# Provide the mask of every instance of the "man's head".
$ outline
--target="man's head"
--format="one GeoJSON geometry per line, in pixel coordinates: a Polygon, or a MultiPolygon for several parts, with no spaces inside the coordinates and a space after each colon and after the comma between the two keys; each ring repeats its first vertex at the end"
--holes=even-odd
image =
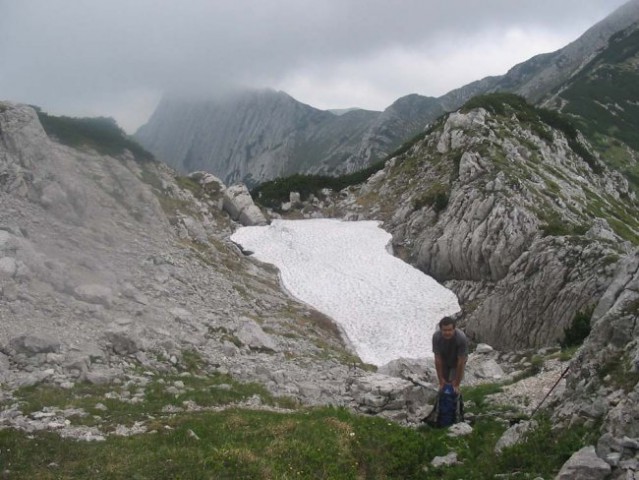
{"type": "Polygon", "coordinates": [[[440,320],[439,325],[440,330],[444,339],[448,340],[452,338],[455,333],[455,329],[456,325],[454,320],[450,317],[445,317],[440,320]]]}

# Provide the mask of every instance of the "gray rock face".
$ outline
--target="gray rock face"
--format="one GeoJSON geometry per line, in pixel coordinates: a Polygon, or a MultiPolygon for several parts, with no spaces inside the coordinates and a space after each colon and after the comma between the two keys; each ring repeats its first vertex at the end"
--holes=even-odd
{"type": "Polygon", "coordinates": [[[79,381],[102,385],[122,380],[134,367],[177,374],[197,358],[240,381],[262,383],[272,394],[292,396],[307,404],[347,405],[351,399],[343,394],[347,377],[360,372],[335,360],[348,351],[341,338],[310,323],[300,326],[297,318],[312,318],[315,312],[281,292],[276,274],[244,256],[229,239],[234,223],[222,209],[224,185],[212,175],[196,171],[182,189],[171,170],[159,163],[137,159],[127,151],[115,157],[100,155],[84,145],[80,151],[61,144],[46,135],[33,109],[24,106],[0,103],[0,280],[0,366],[3,391],[43,382],[69,388],[79,381]],[[300,336],[284,336],[294,329],[300,336]],[[259,317],[263,328],[252,321],[259,317]]]}
{"type": "Polygon", "coordinates": [[[136,138],[159,158],[180,171],[204,170],[213,172],[227,184],[242,182],[252,185],[267,180],[296,173],[350,172],[359,169],[384,156],[398,146],[405,139],[420,131],[443,110],[433,99],[413,94],[398,100],[382,113],[356,109],[339,116],[298,102],[283,92],[263,90],[231,93],[221,100],[202,100],[172,97],[164,98],[147,124],[136,133],[136,138]]]}
{"type": "Polygon", "coordinates": [[[592,220],[598,196],[613,208],[624,208],[622,198],[635,202],[626,182],[615,172],[595,173],[587,163],[569,147],[563,134],[542,123],[535,127],[518,121],[516,114],[499,116],[480,109],[450,114],[424,138],[403,155],[388,162],[383,171],[338,202],[343,212],[356,206],[359,217],[384,219],[384,227],[393,234],[393,249],[402,252],[409,261],[456,292],[466,311],[466,332],[477,341],[489,343],[500,350],[551,345],[561,339],[577,313],[593,305],[606,289],[614,274],[616,261],[625,254],[627,246],[617,234],[605,228],[605,222],[592,220]],[[606,230],[605,238],[590,227],[592,222],[600,230],[606,230]]]}
{"type": "Polygon", "coordinates": [[[593,418],[604,420],[604,430],[616,438],[628,437],[633,438],[639,437],[639,413],[636,408],[639,399],[638,366],[635,360],[639,354],[639,329],[637,325],[637,305],[639,301],[639,252],[625,257],[619,264],[617,275],[601,298],[593,314],[591,333],[573,363],[567,378],[568,384],[561,406],[554,414],[557,421],[573,423],[583,423],[593,418]],[[614,374],[603,378],[598,372],[603,368],[609,368],[614,374]]]}
{"type": "Polygon", "coordinates": [[[557,480],[604,480],[610,474],[611,470],[610,465],[596,455],[594,446],[586,446],[571,456],[571,457],[562,467],[559,473],[555,478],[557,480]]]}

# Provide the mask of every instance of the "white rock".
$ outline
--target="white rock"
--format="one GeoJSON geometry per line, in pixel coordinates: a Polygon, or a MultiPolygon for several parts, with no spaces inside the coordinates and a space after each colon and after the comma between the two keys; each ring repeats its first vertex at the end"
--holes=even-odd
{"type": "Polygon", "coordinates": [[[447,466],[451,466],[459,464],[456,452],[452,452],[444,456],[440,456],[436,457],[431,461],[431,465],[436,468],[447,466]]]}
{"type": "Polygon", "coordinates": [[[261,349],[275,351],[277,348],[275,341],[267,334],[263,330],[256,322],[251,319],[245,318],[241,323],[235,335],[242,343],[252,349],[261,349]]]}
{"type": "Polygon", "coordinates": [[[473,429],[468,423],[463,422],[457,423],[449,427],[447,435],[450,437],[456,437],[470,435],[473,431],[473,429]]]}
{"type": "Polygon", "coordinates": [[[499,454],[503,451],[503,449],[520,443],[523,439],[524,435],[532,429],[537,428],[537,422],[523,421],[512,426],[500,437],[495,446],[495,452],[499,454]]]}
{"type": "Polygon", "coordinates": [[[487,344],[483,343],[479,343],[475,349],[475,353],[480,354],[485,354],[490,353],[494,351],[493,347],[487,344]]]}
{"type": "Polygon", "coordinates": [[[2,257],[0,260],[0,279],[4,277],[5,278],[11,278],[15,276],[18,269],[17,263],[15,259],[11,257],[2,257]]]}
{"type": "Polygon", "coordinates": [[[223,209],[230,215],[233,220],[239,220],[244,226],[261,225],[266,225],[267,221],[259,209],[255,205],[245,184],[237,184],[229,187],[225,190],[223,198],[223,209]]]}

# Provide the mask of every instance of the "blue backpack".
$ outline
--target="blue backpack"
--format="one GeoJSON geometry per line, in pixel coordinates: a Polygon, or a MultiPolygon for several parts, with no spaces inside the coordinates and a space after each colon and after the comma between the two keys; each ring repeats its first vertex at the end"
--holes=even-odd
{"type": "Polygon", "coordinates": [[[435,406],[431,414],[424,420],[433,427],[442,428],[448,427],[456,423],[463,422],[463,402],[461,394],[456,394],[451,384],[446,384],[443,389],[439,391],[435,402],[435,406]]]}

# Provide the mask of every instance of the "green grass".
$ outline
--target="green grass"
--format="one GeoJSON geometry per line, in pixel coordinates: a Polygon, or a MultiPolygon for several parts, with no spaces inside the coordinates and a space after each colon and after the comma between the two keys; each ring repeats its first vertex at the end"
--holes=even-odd
{"type": "Polygon", "coordinates": [[[520,472],[551,478],[571,453],[591,440],[592,434],[576,427],[567,432],[551,433],[549,421],[542,421],[541,427],[532,433],[525,444],[506,449],[500,457],[492,451],[505,427],[491,419],[475,422],[473,433],[468,437],[448,438],[446,431],[422,427],[416,430],[405,428],[382,419],[358,416],[341,409],[319,408],[287,414],[233,409],[220,412],[209,412],[154,419],[155,432],[131,437],[109,437],[105,442],[88,443],[62,439],[51,433],[37,433],[31,438],[23,433],[10,430],[0,431],[0,442],[3,446],[2,468],[11,471],[11,478],[38,479],[69,478],[140,479],[179,478],[253,479],[272,478],[333,479],[383,478],[392,479],[488,479],[497,474],[520,472]],[[433,457],[445,455],[455,450],[463,465],[435,469],[429,465],[433,457]]]}
{"type": "MultiPolygon", "coordinates": [[[[35,410],[49,403],[80,406],[110,422],[130,424],[141,419],[152,433],[126,437],[109,436],[105,442],[89,443],[63,439],[52,433],[27,434],[13,430],[0,430],[0,468],[15,479],[127,478],[138,479],[180,478],[185,479],[293,479],[357,479],[361,478],[412,479],[488,479],[499,473],[525,472],[533,476],[552,477],[571,453],[592,440],[596,432],[575,428],[565,432],[551,432],[549,420],[542,419],[540,428],[530,434],[526,444],[505,450],[500,457],[494,453],[494,445],[506,427],[497,417],[483,416],[473,424],[474,430],[470,436],[454,438],[447,436],[447,431],[423,426],[416,429],[403,427],[380,418],[357,415],[340,408],[325,407],[300,409],[286,413],[231,408],[227,410],[165,414],[157,408],[170,400],[180,404],[184,397],[169,398],[153,385],[147,388],[146,401],[133,405],[113,400],[101,400],[109,407],[106,412],[94,411],[91,406],[104,391],[91,391],[95,386],[81,386],[72,391],[55,391],[41,387],[20,390],[17,394],[35,410]],[[461,465],[436,469],[430,466],[431,459],[457,451],[461,465]]],[[[203,405],[225,401],[210,389],[211,383],[224,382],[231,385],[231,394],[251,394],[250,390],[227,377],[179,379],[192,389],[191,398],[203,405]]],[[[463,388],[466,401],[475,403],[475,413],[491,410],[485,396],[500,390],[499,384],[463,388]]],[[[174,378],[164,378],[169,384],[174,378]]]]}

